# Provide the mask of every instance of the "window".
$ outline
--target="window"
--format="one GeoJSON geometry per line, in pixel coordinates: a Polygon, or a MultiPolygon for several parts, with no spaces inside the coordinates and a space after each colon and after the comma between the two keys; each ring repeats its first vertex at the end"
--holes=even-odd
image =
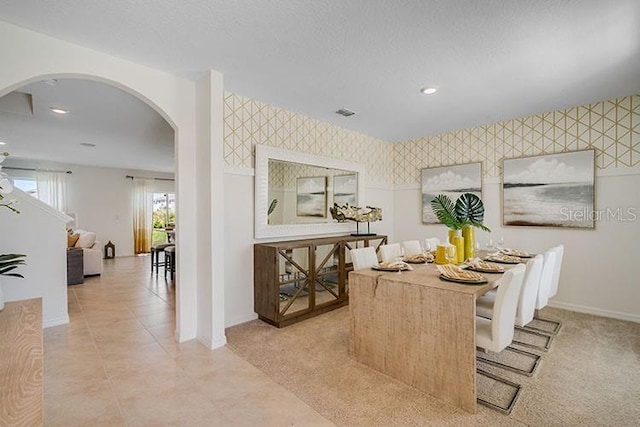
{"type": "Polygon", "coordinates": [[[175,228],[175,193],[153,193],[153,207],[152,211],[153,227],[153,234],[152,243],[161,243],[167,241],[167,235],[166,230],[175,228]]]}
{"type": "Polygon", "coordinates": [[[36,198],[37,200],[38,196],[37,185],[35,178],[14,178],[13,183],[14,187],[18,188],[28,194],[36,198]]]}

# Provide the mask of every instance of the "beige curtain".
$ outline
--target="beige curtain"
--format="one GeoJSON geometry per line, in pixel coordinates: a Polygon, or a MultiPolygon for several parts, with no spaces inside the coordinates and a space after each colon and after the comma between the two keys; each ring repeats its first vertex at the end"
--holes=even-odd
{"type": "Polygon", "coordinates": [[[134,250],[134,254],[147,253],[151,252],[152,226],[152,202],[153,194],[151,184],[153,180],[142,178],[134,178],[133,207],[133,222],[134,250]]]}

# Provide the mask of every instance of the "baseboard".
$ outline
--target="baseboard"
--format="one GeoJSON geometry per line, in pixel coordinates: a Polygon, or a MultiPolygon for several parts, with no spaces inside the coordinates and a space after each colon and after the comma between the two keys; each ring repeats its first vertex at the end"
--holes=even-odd
{"type": "Polygon", "coordinates": [[[43,321],[43,328],[47,328],[61,325],[68,324],[70,320],[68,315],[56,318],[48,319],[45,321],[43,321]]]}
{"type": "Polygon", "coordinates": [[[589,314],[621,320],[634,322],[636,323],[640,323],[640,315],[618,312],[591,307],[567,303],[549,301],[549,306],[552,307],[582,313],[589,314]]]}
{"type": "Polygon", "coordinates": [[[227,328],[250,321],[257,319],[258,317],[256,313],[252,313],[244,316],[239,316],[225,322],[225,328],[227,328]]]}
{"type": "Polygon", "coordinates": [[[210,349],[214,349],[219,348],[225,346],[227,342],[225,334],[221,337],[213,340],[213,341],[206,337],[198,336],[196,339],[206,347],[210,349]]]}

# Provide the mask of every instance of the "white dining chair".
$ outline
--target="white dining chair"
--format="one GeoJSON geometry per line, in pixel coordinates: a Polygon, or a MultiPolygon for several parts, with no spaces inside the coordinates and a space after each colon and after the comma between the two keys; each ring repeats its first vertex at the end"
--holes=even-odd
{"type": "Polygon", "coordinates": [[[409,241],[406,241],[402,242],[402,247],[404,251],[404,255],[413,255],[422,254],[423,252],[422,247],[419,241],[417,240],[413,240],[409,241]]]}
{"type": "MultiPolygon", "coordinates": [[[[476,316],[475,320],[476,326],[476,346],[484,350],[499,353],[511,344],[514,334],[514,323],[519,295],[522,287],[525,270],[524,264],[519,264],[507,271],[497,282],[497,292],[492,312],[491,319],[476,316]]],[[[521,391],[520,385],[478,368],[477,372],[482,375],[487,376],[514,388],[515,392],[510,402],[505,408],[479,397],[478,402],[506,413],[510,413],[521,391]]]]}
{"type": "Polygon", "coordinates": [[[543,267],[537,296],[535,309],[539,310],[543,308],[548,304],[549,294],[553,277],[556,261],[556,252],[550,249],[545,252],[544,255],[543,267]]]}
{"type": "Polygon", "coordinates": [[[430,251],[435,251],[438,245],[440,245],[440,239],[436,237],[432,237],[434,238],[426,238],[425,241],[425,249],[429,250],[430,251]]]}
{"type": "Polygon", "coordinates": [[[476,346],[488,351],[499,352],[506,348],[512,341],[514,333],[515,318],[521,289],[523,284],[524,274],[526,269],[524,264],[518,264],[511,269],[505,272],[501,278],[497,280],[497,288],[495,300],[490,318],[480,317],[476,316],[476,346]]]}
{"type": "MultiPolygon", "coordinates": [[[[514,324],[516,328],[524,326],[533,320],[538,288],[543,265],[543,255],[537,255],[528,261],[525,267],[525,273],[522,286],[518,300],[514,324]]],[[[479,356],[484,362],[522,374],[529,376],[533,375],[539,363],[540,359],[539,355],[528,352],[508,346],[506,350],[519,354],[527,358],[531,359],[530,369],[522,369],[507,363],[502,363],[498,361],[485,359],[479,356]]],[[[476,300],[476,315],[482,317],[491,318],[497,293],[496,288],[488,292],[476,300]]],[[[513,338],[511,342],[535,348],[539,347],[513,338]]],[[[547,350],[551,340],[547,339],[545,344],[547,350]]],[[[543,338],[549,338],[545,334],[543,338]]]]}
{"type": "MultiPolygon", "coordinates": [[[[564,245],[560,244],[547,251],[553,260],[553,264],[549,266],[548,271],[543,271],[543,277],[540,284],[541,289],[539,293],[536,309],[539,310],[543,308],[547,305],[550,298],[556,295],[559,284],[559,280],[564,252],[564,245]]],[[[534,319],[538,322],[546,323],[552,325],[553,329],[540,328],[533,325],[528,325],[527,328],[528,329],[554,335],[558,333],[562,325],[560,321],[542,318],[536,313],[534,319]]],[[[545,252],[545,258],[547,256],[545,252]]]]}
{"type": "MultiPolygon", "coordinates": [[[[515,325],[520,327],[524,326],[533,320],[534,316],[537,296],[543,264],[543,255],[537,255],[528,261],[525,268],[525,276],[518,302],[515,320],[515,325]]],[[[476,301],[476,314],[482,317],[491,318],[493,307],[497,292],[495,288],[480,297],[476,301]]]]}
{"type": "Polygon", "coordinates": [[[353,263],[353,267],[354,271],[363,269],[370,268],[378,263],[378,260],[375,249],[372,247],[365,247],[363,248],[355,248],[350,250],[351,258],[353,263]]]}
{"type": "Polygon", "coordinates": [[[554,269],[553,277],[549,293],[549,298],[553,297],[557,294],[559,283],[560,274],[563,260],[564,250],[564,245],[560,244],[554,248],[556,255],[556,263],[554,269]]]}
{"type": "Polygon", "coordinates": [[[399,243],[392,243],[394,244],[381,245],[379,248],[381,258],[383,262],[388,262],[395,261],[397,258],[402,256],[402,252],[401,247],[399,243]]]}

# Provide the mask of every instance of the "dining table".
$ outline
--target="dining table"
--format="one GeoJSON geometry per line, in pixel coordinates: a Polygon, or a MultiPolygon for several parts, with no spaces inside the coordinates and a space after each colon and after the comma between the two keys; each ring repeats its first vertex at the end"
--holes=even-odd
{"type": "Polygon", "coordinates": [[[475,333],[476,299],[494,287],[502,273],[481,273],[488,282],[483,284],[461,284],[443,280],[435,264],[412,264],[412,271],[388,272],[372,269],[357,270],[349,273],[350,341],[350,354],[358,361],[374,369],[471,413],[476,413],[476,356],[475,333]]]}

